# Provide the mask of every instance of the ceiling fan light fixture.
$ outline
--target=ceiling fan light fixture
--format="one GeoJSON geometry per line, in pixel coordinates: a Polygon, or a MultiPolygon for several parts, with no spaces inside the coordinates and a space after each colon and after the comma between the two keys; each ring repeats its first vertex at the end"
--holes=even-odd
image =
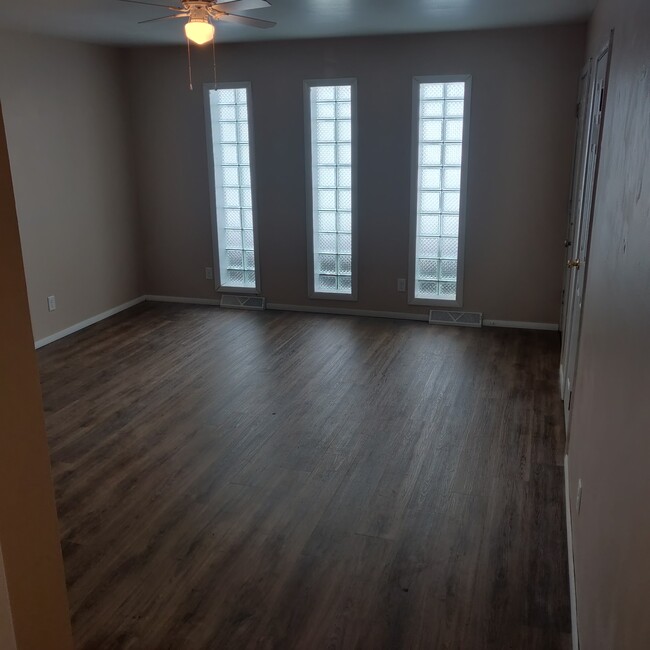
{"type": "Polygon", "coordinates": [[[192,17],[185,26],[185,33],[187,38],[194,43],[198,45],[203,45],[213,40],[215,31],[214,27],[207,17],[203,18],[198,18],[192,17]]]}

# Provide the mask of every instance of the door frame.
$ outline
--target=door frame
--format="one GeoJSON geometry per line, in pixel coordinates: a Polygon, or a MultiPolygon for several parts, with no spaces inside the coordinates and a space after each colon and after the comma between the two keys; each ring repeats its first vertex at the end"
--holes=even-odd
{"type": "MultiPolygon", "coordinates": [[[[576,123],[577,129],[573,160],[573,170],[568,211],[568,221],[564,246],[567,258],[573,258],[573,252],[579,225],[585,190],[584,183],[586,179],[587,155],[591,123],[591,109],[593,97],[593,58],[590,58],[581,71],[579,82],[579,98],[576,110],[576,123]]],[[[569,326],[572,303],[570,299],[574,275],[567,266],[564,272],[560,326],[560,331],[564,333],[569,326]]],[[[562,394],[564,394],[564,367],[565,339],[563,335],[560,369],[560,379],[562,394]]]]}
{"type": "Polygon", "coordinates": [[[580,213],[574,216],[571,246],[566,250],[573,255],[567,259],[568,273],[565,277],[565,290],[563,310],[562,348],[560,373],[561,383],[561,395],[564,402],[564,414],[566,434],[566,449],[568,450],[570,435],[572,397],[576,386],[578,358],[582,324],[582,315],[584,307],[592,226],[596,195],[606,107],[613,38],[613,29],[609,38],[593,61],[590,85],[589,116],[587,131],[588,135],[584,143],[585,151],[585,175],[579,202],[580,213]],[[597,86],[599,64],[606,57],[602,88],[597,86]],[[590,172],[590,155],[594,147],[592,172],[590,172]],[[594,127],[599,130],[594,138],[594,127]],[[581,295],[581,303],[576,302],[581,295]]]}

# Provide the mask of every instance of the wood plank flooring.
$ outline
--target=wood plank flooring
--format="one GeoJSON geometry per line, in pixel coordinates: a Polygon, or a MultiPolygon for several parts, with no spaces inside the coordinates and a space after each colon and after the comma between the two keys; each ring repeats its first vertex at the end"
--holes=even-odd
{"type": "Polygon", "coordinates": [[[569,650],[570,626],[562,467],[564,435],[558,389],[559,338],[557,333],[437,327],[402,321],[274,312],[247,312],[147,303],[40,350],[39,359],[76,650],[325,649],[569,650]]]}

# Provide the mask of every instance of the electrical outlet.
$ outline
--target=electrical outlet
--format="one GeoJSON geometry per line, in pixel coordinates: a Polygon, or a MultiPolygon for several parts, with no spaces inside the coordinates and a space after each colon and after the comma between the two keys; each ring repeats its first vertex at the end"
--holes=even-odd
{"type": "Polygon", "coordinates": [[[213,268],[211,267],[205,267],[205,279],[208,280],[213,280],[213,268]]]}
{"type": "Polygon", "coordinates": [[[401,278],[397,280],[397,291],[400,292],[405,292],[406,290],[406,279],[402,278],[401,278]]]}
{"type": "Polygon", "coordinates": [[[576,498],[576,513],[578,514],[580,513],[582,497],[582,483],[581,479],[579,479],[578,484],[576,498]]]}
{"type": "Polygon", "coordinates": [[[52,311],[56,310],[56,299],[54,295],[50,296],[48,296],[47,299],[48,311],[52,312],[52,311]]]}

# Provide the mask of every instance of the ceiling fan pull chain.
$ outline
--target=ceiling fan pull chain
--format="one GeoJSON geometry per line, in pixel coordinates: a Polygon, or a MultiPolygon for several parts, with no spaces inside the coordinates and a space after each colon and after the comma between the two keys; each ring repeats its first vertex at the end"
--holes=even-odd
{"type": "Polygon", "coordinates": [[[193,91],[192,75],[191,56],[190,41],[188,37],[187,39],[186,38],[187,42],[188,64],[189,86],[190,91],[193,91]]]}

